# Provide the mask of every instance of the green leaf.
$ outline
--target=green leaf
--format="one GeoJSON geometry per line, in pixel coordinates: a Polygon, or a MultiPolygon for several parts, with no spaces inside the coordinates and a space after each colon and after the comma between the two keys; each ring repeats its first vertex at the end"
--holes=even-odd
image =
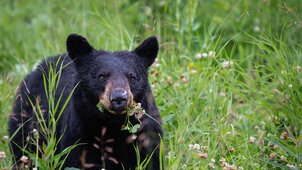
{"type": "Polygon", "coordinates": [[[128,132],[132,133],[136,133],[139,128],[141,127],[140,124],[136,124],[128,130],[130,131],[128,132]]]}
{"type": "Polygon", "coordinates": [[[100,112],[103,112],[104,110],[102,105],[100,104],[102,103],[99,103],[96,105],[100,112]]]}
{"type": "Polygon", "coordinates": [[[168,115],[163,117],[162,119],[163,123],[166,123],[172,119],[175,115],[176,114],[170,114],[168,115]]]}

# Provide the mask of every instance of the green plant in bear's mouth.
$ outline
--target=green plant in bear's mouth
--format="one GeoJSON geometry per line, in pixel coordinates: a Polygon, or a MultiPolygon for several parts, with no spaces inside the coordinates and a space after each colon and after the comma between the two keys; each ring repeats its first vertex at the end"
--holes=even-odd
{"type": "MultiPolygon", "coordinates": [[[[122,130],[127,130],[131,133],[133,134],[137,132],[137,131],[140,127],[141,122],[140,119],[145,113],[145,110],[141,107],[141,103],[139,103],[133,102],[126,110],[126,119],[124,124],[121,129],[122,130]],[[135,117],[139,122],[139,124],[133,124],[131,123],[129,117],[131,116],[135,116],[135,117]]],[[[103,106],[99,103],[95,106],[97,107],[99,111],[103,112],[104,110],[103,106]]]]}
{"type": "Polygon", "coordinates": [[[127,130],[131,133],[133,134],[137,132],[137,131],[140,127],[141,122],[140,119],[145,113],[145,110],[141,107],[141,103],[139,103],[133,102],[127,109],[127,116],[125,122],[126,123],[122,126],[122,130],[127,130]],[[139,124],[132,124],[130,121],[130,116],[135,116],[135,117],[139,122],[139,124]]]}
{"type": "Polygon", "coordinates": [[[102,107],[101,103],[98,103],[96,106],[100,112],[103,112],[104,110],[103,105],[102,107]]]}

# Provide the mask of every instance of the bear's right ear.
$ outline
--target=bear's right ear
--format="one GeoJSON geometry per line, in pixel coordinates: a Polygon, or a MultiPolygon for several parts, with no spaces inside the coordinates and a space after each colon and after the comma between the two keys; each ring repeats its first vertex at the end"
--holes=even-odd
{"type": "Polygon", "coordinates": [[[134,51],[142,60],[143,64],[147,67],[151,66],[152,64],[155,60],[157,56],[159,48],[159,44],[157,38],[155,36],[151,36],[143,41],[134,51]]]}
{"type": "Polygon", "coordinates": [[[76,34],[71,34],[67,37],[66,44],[68,53],[72,60],[77,60],[81,58],[82,57],[84,57],[91,53],[94,49],[85,38],[80,35],[76,34]]]}

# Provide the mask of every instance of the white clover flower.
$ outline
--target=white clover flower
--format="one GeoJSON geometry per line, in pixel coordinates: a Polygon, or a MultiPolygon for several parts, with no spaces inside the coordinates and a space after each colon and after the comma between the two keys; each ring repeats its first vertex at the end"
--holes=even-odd
{"type": "MultiPolygon", "coordinates": [[[[208,58],[206,57],[210,56],[206,53],[196,53],[195,56],[196,59],[208,58]]],[[[212,53],[211,52],[211,54],[212,54],[212,53]]]]}
{"type": "Polygon", "coordinates": [[[2,137],[2,139],[4,142],[8,142],[9,138],[6,134],[5,136],[2,137]]]}
{"type": "Polygon", "coordinates": [[[251,136],[249,140],[249,143],[255,143],[256,139],[255,137],[251,136]]]}
{"type": "Polygon", "coordinates": [[[196,53],[195,56],[196,59],[201,59],[202,58],[202,54],[200,53],[196,53]]]}
{"type": "Polygon", "coordinates": [[[175,153],[171,151],[169,151],[166,157],[169,159],[173,159],[176,158],[175,155],[175,153]]]}
{"type": "Polygon", "coordinates": [[[291,164],[289,164],[285,165],[291,169],[295,169],[295,166],[291,164]]]}
{"type": "Polygon", "coordinates": [[[202,53],[202,57],[204,58],[208,57],[208,54],[206,53],[202,53]]]}
{"type": "Polygon", "coordinates": [[[257,25],[256,24],[253,28],[253,31],[256,32],[260,32],[260,27],[257,25]]]}
{"type": "Polygon", "coordinates": [[[214,58],[216,56],[216,52],[214,51],[209,51],[208,54],[209,57],[214,58]]]}
{"type": "Polygon", "coordinates": [[[193,149],[194,150],[200,150],[201,146],[198,144],[194,144],[193,149]]]}
{"type": "Polygon", "coordinates": [[[222,63],[222,67],[225,69],[228,69],[232,67],[234,63],[231,61],[225,61],[222,63]]]}
{"type": "Polygon", "coordinates": [[[198,153],[197,157],[198,155],[198,158],[205,159],[209,156],[208,155],[207,153],[198,153]]]}
{"type": "Polygon", "coordinates": [[[214,169],[215,168],[215,164],[211,162],[208,164],[208,166],[210,169],[214,169]]]}
{"type": "Polygon", "coordinates": [[[287,161],[286,157],[282,155],[280,158],[280,160],[285,161],[287,161]]]}
{"type": "Polygon", "coordinates": [[[232,170],[236,170],[236,166],[232,164],[232,165],[229,166],[229,169],[232,170]]]}
{"type": "Polygon", "coordinates": [[[28,157],[23,155],[20,159],[21,162],[26,163],[28,162],[28,157]]]}
{"type": "Polygon", "coordinates": [[[6,158],[6,153],[4,151],[0,151],[0,160],[6,158]]]}
{"type": "Polygon", "coordinates": [[[152,8],[147,6],[146,8],[145,6],[145,15],[149,17],[152,17],[153,16],[152,12],[152,8]]]}
{"type": "Polygon", "coordinates": [[[193,74],[197,73],[197,70],[193,69],[191,71],[192,75],[193,74]]]}
{"type": "Polygon", "coordinates": [[[301,66],[297,65],[296,67],[296,71],[299,73],[300,73],[302,69],[301,66]]]}

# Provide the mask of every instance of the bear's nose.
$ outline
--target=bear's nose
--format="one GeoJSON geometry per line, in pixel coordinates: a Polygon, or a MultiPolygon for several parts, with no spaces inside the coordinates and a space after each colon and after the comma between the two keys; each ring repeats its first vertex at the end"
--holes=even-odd
{"type": "Polygon", "coordinates": [[[115,111],[124,111],[126,108],[128,97],[127,93],[124,89],[120,88],[117,88],[113,90],[111,94],[109,99],[111,104],[112,109],[115,111]]]}

